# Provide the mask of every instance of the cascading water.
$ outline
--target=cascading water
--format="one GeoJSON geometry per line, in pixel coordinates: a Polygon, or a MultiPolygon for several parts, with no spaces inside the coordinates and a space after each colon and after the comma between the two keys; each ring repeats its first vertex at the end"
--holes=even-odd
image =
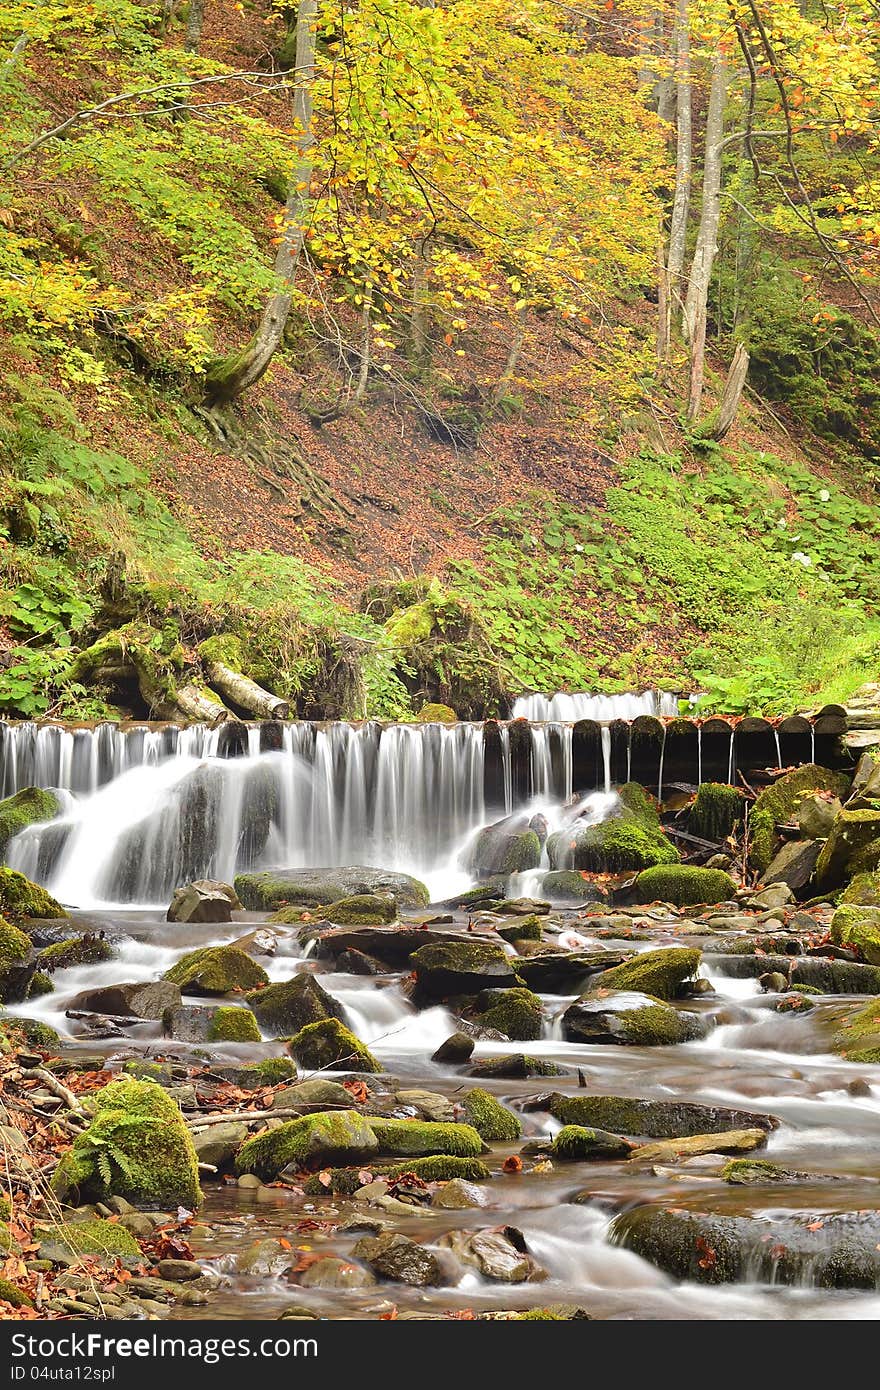
{"type": "Polygon", "coordinates": [[[584,693],[557,693],[551,696],[535,694],[521,696],[514,702],[512,718],[525,718],[534,722],[556,721],[571,722],[588,719],[602,723],[618,719],[631,720],[641,715],[674,716],[678,713],[678,696],[666,692],[646,691],[641,694],[599,695],[584,693]]]}

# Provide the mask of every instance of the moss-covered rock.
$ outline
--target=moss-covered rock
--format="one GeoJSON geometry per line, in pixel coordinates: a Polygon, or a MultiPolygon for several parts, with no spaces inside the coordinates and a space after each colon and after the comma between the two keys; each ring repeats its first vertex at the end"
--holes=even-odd
{"type": "Polygon", "coordinates": [[[30,1046],[43,1050],[54,1050],[60,1046],[61,1039],[56,1030],[41,1021],[21,1016],[15,1016],[3,1020],[0,1028],[4,1037],[19,1035],[24,1038],[30,1046]]]}
{"type": "Polygon", "coordinates": [[[834,1048],[849,1061],[859,1064],[880,1063],[880,999],[874,999],[852,1014],[839,1028],[834,1038],[834,1048]]]}
{"type": "Polygon", "coordinates": [[[28,1000],[54,993],[55,987],[49,974],[44,971],[35,971],[28,983],[26,994],[28,1000]]]}
{"type": "Polygon", "coordinates": [[[585,1044],[613,1044],[649,1047],[674,1045],[704,1037],[708,1024],[697,1014],[679,1010],[648,995],[634,995],[628,992],[621,997],[613,994],[607,999],[604,991],[601,999],[583,999],[574,1002],[564,1013],[562,1021],[563,1036],[569,1041],[585,1044]]]}
{"type": "Polygon", "coordinates": [[[322,1168],[332,1163],[341,1164],[368,1160],[379,1152],[379,1143],[368,1120],[355,1110],[321,1112],[290,1121],[260,1134],[244,1143],[236,1156],[236,1168],[239,1173],[253,1173],[265,1180],[271,1180],[287,1169],[294,1172],[311,1168],[322,1168]]]}
{"type": "Polygon", "coordinates": [[[646,902],[659,901],[681,906],[700,904],[714,904],[731,899],[737,890],[737,885],[730,875],[723,871],[686,865],[669,865],[649,868],[638,875],[634,887],[634,902],[646,902]]]}
{"type": "Polygon", "coordinates": [[[344,1021],[344,1009],[323,987],[315,976],[306,972],[300,972],[288,980],[271,984],[248,994],[246,1000],[262,1026],[277,1036],[294,1034],[310,1024],[333,1018],[344,1021]]]}
{"type": "Polygon", "coordinates": [[[415,971],[418,993],[433,1000],[474,993],[491,986],[503,987],[517,985],[517,980],[509,958],[498,944],[485,940],[475,939],[471,941],[452,940],[445,942],[437,941],[420,948],[411,955],[410,964],[415,971]]]}
{"type": "Polygon", "coordinates": [[[631,1145],[621,1136],[603,1130],[575,1125],[566,1125],[556,1134],[552,1147],[553,1156],[561,1161],[584,1161],[602,1159],[617,1159],[628,1158],[631,1151],[631,1145]]]}
{"type": "Polygon", "coordinates": [[[28,966],[32,953],[30,940],[22,931],[4,918],[0,916],[0,1002],[14,1002],[25,997],[31,973],[28,966]]]}
{"type": "Polygon", "coordinates": [[[861,851],[866,850],[880,838],[880,809],[861,809],[851,810],[844,807],[835,820],[818,857],[815,869],[815,884],[819,892],[824,892],[839,885],[849,873],[858,872],[854,862],[861,851]]]}
{"type": "Polygon", "coordinates": [[[768,1284],[801,1286],[808,1280],[813,1287],[864,1288],[873,1291],[880,1277],[880,1217],[874,1212],[826,1212],[817,1224],[813,1212],[800,1212],[780,1217],[717,1215],[664,1205],[644,1205],[615,1217],[609,1234],[611,1242],[636,1253],[676,1279],[706,1284],[734,1283],[746,1280],[768,1284]]]}
{"type": "Polygon", "coordinates": [[[518,1117],[488,1092],[479,1088],[473,1088],[466,1093],[463,1100],[465,1118],[482,1139],[488,1141],[511,1141],[519,1138],[522,1132],[522,1127],[518,1117]]]}
{"type": "Polygon", "coordinates": [[[50,820],[60,813],[61,807],[58,798],[53,792],[35,787],[29,787],[21,790],[14,795],[0,802],[0,855],[4,854],[9,841],[29,825],[50,820]]]}
{"type": "Polygon", "coordinates": [[[732,1185],[754,1185],[786,1180],[786,1171],[771,1161],[751,1158],[732,1159],[724,1165],[720,1177],[726,1182],[732,1185]]]}
{"type": "Polygon", "coordinates": [[[857,949],[864,960],[873,965],[880,965],[880,907],[864,906],[853,903],[842,903],[836,910],[832,919],[830,932],[832,941],[840,945],[853,947],[857,949]]]}
{"type": "Polygon", "coordinates": [[[543,928],[539,917],[535,914],[516,918],[512,922],[496,927],[497,934],[504,940],[511,944],[521,940],[540,941],[543,936],[543,928]]]}
{"type": "Polygon", "coordinates": [[[864,906],[880,907],[880,872],[874,871],[857,873],[846,887],[839,900],[841,904],[856,904],[864,906]]]}
{"type": "Polygon", "coordinates": [[[33,1299],[27,1291],[19,1288],[8,1279],[0,1278],[0,1303],[5,1303],[14,1308],[33,1307],[33,1299]]]}
{"type": "Polygon", "coordinates": [[[631,991],[651,995],[660,1000],[669,1000],[676,997],[685,981],[693,977],[700,965],[701,953],[698,949],[669,947],[643,952],[619,965],[591,977],[589,993],[593,994],[599,990],[631,991]]]}
{"type": "Polygon", "coordinates": [[[0,868],[0,912],[12,921],[19,922],[25,919],[66,919],[69,914],[45,889],[29,880],[25,875],[8,868],[0,868]]]}
{"type": "Polygon", "coordinates": [[[553,903],[561,905],[580,904],[606,901],[606,896],[602,889],[587,876],[585,872],[572,869],[557,869],[546,872],[541,879],[540,892],[553,903]]]}
{"type": "Polygon", "coordinates": [[[556,832],[549,837],[546,846],[553,870],[580,870],[612,873],[641,870],[656,865],[677,863],[679,858],[678,851],[665,835],[657,822],[639,819],[633,811],[625,810],[624,814],[612,817],[598,824],[556,832]]]}
{"type": "Polygon", "coordinates": [[[481,1137],[470,1124],[439,1123],[405,1119],[386,1119],[372,1116],[369,1122],[378,1142],[381,1153],[397,1157],[420,1157],[434,1155],[449,1155],[473,1159],[481,1154],[483,1147],[481,1137]]]}
{"type": "Polygon", "coordinates": [[[309,1070],[318,1071],[325,1069],[372,1073],[381,1073],[382,1066],[363,1043],[343,1024],[336,1017],[307,1025],[298,1031],[288,1044],[290,1052],[299,1065],[309,1070]]]}
{"type": "Polygon", "coordinates": [[[781,777],[761,792],[756,799],[749,815],[749,859],[751,864],[762,873],[768,868],[779,846],[779,838],[775,825],[789,822],[795,817],[802,798],[816,791],[828,791],[842,798],[846,795],[850,779],[844,774],[813,764],[806,764],[781,777]]]}
{"type": "Polygon", "coordinates": [[[542,842],[526,816],[511,816],[481,829],[474,839],[468,851],[468,866],[472,873],[481,877],[498,875],[505,877],[537,868],[541,859],[542,842]]]}
{"type": "Polygon", "coordinates": [[[271,911],[289,905],[320,907],[354,896],[378,894],[393,899],[398,908],[418,908],[428,905],[430,895],[425,885],[408,875],[387,870],[361,866],[339,868],[290,870],[242,874],[235,878],[234,888],[246,909],[271,911]]]}
{"type": "Polygon", "coordinates": [[[196,1208],[202,1202],[195,1149],[177,1103],[157,1084],[125,1078],[109,1084],[94,1096],[94,1119],[60,1161],[52,1180],[52,1189],[61,1200],[105,1200],[109,1195],[121,1196],[137,1206],[196,1208]]]}
{"type": "Polygon", "coordinates": [[[376,894],[361,894],[335,901],[323,909],[323,915],[332,923],[338,925],[374,925],[378,926],[394,922],[398,917],[397,906],[393,898],[376,894]]]}
{"type": "Polygon", "coordinates": [[[476,1062],[470,1067],[469,1075],[476,1079],[526,1079],[534,1077],[546,1077],[563,1076],[567,1074],[567,1069],[555,1063],[525,1054],[511,1054],[501,1056],[484,1058],[476,1062]]]}
{"type": "Polygon", "coordinates": [[[426,1157],[418,1157],[394,1164],[369,1162],[365,1171],[364,1166],[330,1169],[328,1185],[326,1172],[308,1179],[303,1188],[308,1196],[351,1195],[374,1177],[383,1176],[393,1179],[412,1174],[426,1182],[446,1182],[455,1179],[471,1182],[485,1181],[491,1177],[490,1171],[481,1160],[473,1158],[465,1158],[449,1155],[434,1155],[426,1157]]]}
{"type": "Polygon", "coordinates": [[[45,970],[52,970],[99,963],[112,958],[114,954],[111,944],[105,938],[89,934],[84,934],[46,947],[38,954],[38,965],[45,970]]]}
{"type": "Polygon", "coordinates": [[[551,1115],[565,1124],[606,1130],[612,1133],[656,1139],[664,1139],[753,1128],[772,1129],[775,1124],[771,1117],[759,1113],[681,1101],[653,1101],[608,1095],[588,1096],[566,1096],[554,1092],[549,1101],[551,1115]]]}
{"type": "Polygon", "coordinates": [[[255,1016],[250,1009],[231,1006],[216,1009],[209,1023],[207,1040],[213,1042],[231,1041],[236,1042],[261,1042],[261,1032],[255,1016]]]}
{"type": "Polygon", "coordinates": [[[513,1040],[536,1040],[541,1038],[543,1033],[543,1008],[539,996],[524,988],[516,987],[508,990],[492,991],[492,1003],[480,1017],[481,1026],[498,1030],[513,1040]]]}
{"type": "Polygon", "coordinates": [[[75,1255],[96,1255],[130,1257],[140,1255],[140,1248],[134,1236],[123,1226],[107,1220],[96,1218],[79,1221],[35,1226],[34,1235],[40,1244],[40,1258],[52,1258],[52,1251],[58,1249],[62,1254],[75,1255]]]}
{"type": "Polygon", "coordinates": [[[458,717],[455,711],[448,705],[437,703],[426,703],[419,711],[416,717],[417,721],[421,723],[436,722],[446,724],[452,724],[457,722],[458,717]]]}
{"type": "Polygon", "coordinates": [[[738,821],[742,819],[744,812],[744,800],[741,791],[736,787],[726,784],[707,782],[700,784],[696,798],[688,817],[688,828],[691,834],[713,841],[721,841],[731,834],[738,821]]]}
{"type": "Polygon", "coordinates": [[[201,948],[185,955],[166,972],[164,978],[179,986],[182,993],[192,995],[221,995],[236,990],[252,990],[259,985],[268,985],[269,977],[265,970],[243,951],[233,946],[218,946],[201,948]]]}

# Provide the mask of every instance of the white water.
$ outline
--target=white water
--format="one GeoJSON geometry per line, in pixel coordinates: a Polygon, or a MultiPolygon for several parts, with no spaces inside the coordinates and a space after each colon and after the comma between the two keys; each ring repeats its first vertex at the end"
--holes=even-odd
{"type": "Polygon", "coordinates": [[[520,696],[513,705],[512,718],[525,718],[533,722],[550,721],[574,722],[584,719],[606,722],[618,719],[631,720],[641,715],[674,716],[678,713],[678,696],[669,693],[649,690],[641,694],[605,695],[560,692],[550,696],[535,694],[520,696]]]}

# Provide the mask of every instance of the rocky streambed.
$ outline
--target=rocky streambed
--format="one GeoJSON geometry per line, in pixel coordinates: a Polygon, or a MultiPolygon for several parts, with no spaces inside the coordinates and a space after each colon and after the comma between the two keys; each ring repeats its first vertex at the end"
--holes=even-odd
{"type": "Polygon", "coordinates": [[[880,1090],[870,1054],[847,1045],[846,1023],[880,993],[880,971],[827,940],[833,904],[799,907],[785,884],[709,906],[551,906],[547,901],[494,899],[440,909],[408,906],[404,885],[350,882],[379,892],[349,896],[319,911],[309,902],[260,910],[210,906],[212,891],[196,890],[190,914],[230,920],[170,922],[154,913],[110,911],[28,924],[38,949],[67,947],[52,969],[54,992],[6,1006],[6,1068],[32,1108],[66,1128],[50,1155],[38,1148],[28,1180],[26,1153],[6,1243],[20,1246],[20,1289],[47,1316],[368,1318],[519,1315],[609,1318],[865,1318],[880,1314],[880,1090]],[[84,1254],[68,1234],[102,1220],[134,1242],[103,1251],[101,1225],[84,1254]]]}

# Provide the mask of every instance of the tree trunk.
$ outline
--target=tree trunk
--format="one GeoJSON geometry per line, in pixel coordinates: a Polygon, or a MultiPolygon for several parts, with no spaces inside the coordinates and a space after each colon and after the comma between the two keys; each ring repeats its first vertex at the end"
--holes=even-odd
{"type": "Polygon", "coordinates": [[[362,336],[359,371],[353,399],[355,404],[360,404],[366,392],[371,362],[371,314],[373,298],[373,287],[372,282],[364,285],[361,322],[362,336]]]}
{"type": "Polygon", "coordinates": [[[29,42],[29,35],[23,33],[15,42],[7,58],[0,67],[0,77],[5,78],[12,72],[16,65],[18,57],[23,53],[29,42]]]}
{"type": "Polygon", "coordinates": [[[203,22],[205,0],[189,0],[189,6],[187,14],[184,48],[186,52],[197,53],[199,49],[203,22]]]}
{"type": "Polygon", "coordinates": [[[676,164],[675,187],[670,227],[669,246],[666,273],[667,297],[667,318],[663,336],[667,346],[671,337],[671,318],[674,303],[681,303],[683,274],[692,177],[692,94],[690,64],[690,44],[687,0],[678,0],[675,27],[675,46],[676,130],[676,164]]]}
{"type": "Polygon", "coordinates": [[[429,364],[430,352],[428,337],[427,308],[425,301],[425,288],[427,280],[427,269],[423,248],[416,259],[413,277],[409,331],[409,354],[412,362],[420,369],[424,368],[429,364]]]}
{"type": "Polygon", "coordinates": [[[671,321],[671,313],[668,271],[664,259],[664,241],[662,227],[658,237],[657,258],[658,286],[658,321],[656,354],[658,366],[662,366],[668,358],[670,345],[671,321]]]}
{"type": "Polygon", "coordinates": [[[514,378],[520,359],[525,340],[525,332],[527,320],[527,309],[519,309],[517,317],[517,327],[509,349],[504,368],[492,392],[491,400],[493,408],[497,408],[506,394],[507,390],[514,378]]]}
{"type": "Polygon", "coordinates": [[[691,347],[691,367],[687,414],[689,419],[695,419],[699,411],[703,382],[708,294],[716,254],[720,217],[724,115],[728,78],[728,73],[723,55],[719,54],[714,59],[706,124],[701,217],[690,274],[684,316],[684,330],[691,347]]]}
{"type": "Polygon", "coordinates": [[[206,672],[209,682],[224,697],[256,718],[283,719],[288,718],[290,710],[289,703],[265,690],[249,678],[216,660],[206,662],[206,672]]]}
{"type": "Polygon", "coordinates": [[[719,441],[725,437],[735,420],[746,381],[750,361],[749,354],[741,342],[737,345],[725,385],[717,417],[711,430],[711,437],[719,441]]]}
{"type": "Polygon", "coordinates": [[[176,697],[178,706],[187,717],[196,721],[206,723],[212,727],[228,719],[230,715],[225,706],[201,693],[195,686],[178,687],[176,697]]]}
{"type": "Polygon", "coordinates": [[[206,375],[206,394],[212,405],[232,401],[264,376],[281,343],[291,304],[293,285],[303,244],[310,194],[314,138],[312,126],[313,110],[312,84],[314,75],[317,9],[317,0],[299,0],[296,29],[296,57],[294,79],[294,110],[297,129],[297,160],[285,209],[283,231],[274,265],[275,276],[283,283],[270,297],[255,335],[242,351],[212,364],[206,375]]]}

